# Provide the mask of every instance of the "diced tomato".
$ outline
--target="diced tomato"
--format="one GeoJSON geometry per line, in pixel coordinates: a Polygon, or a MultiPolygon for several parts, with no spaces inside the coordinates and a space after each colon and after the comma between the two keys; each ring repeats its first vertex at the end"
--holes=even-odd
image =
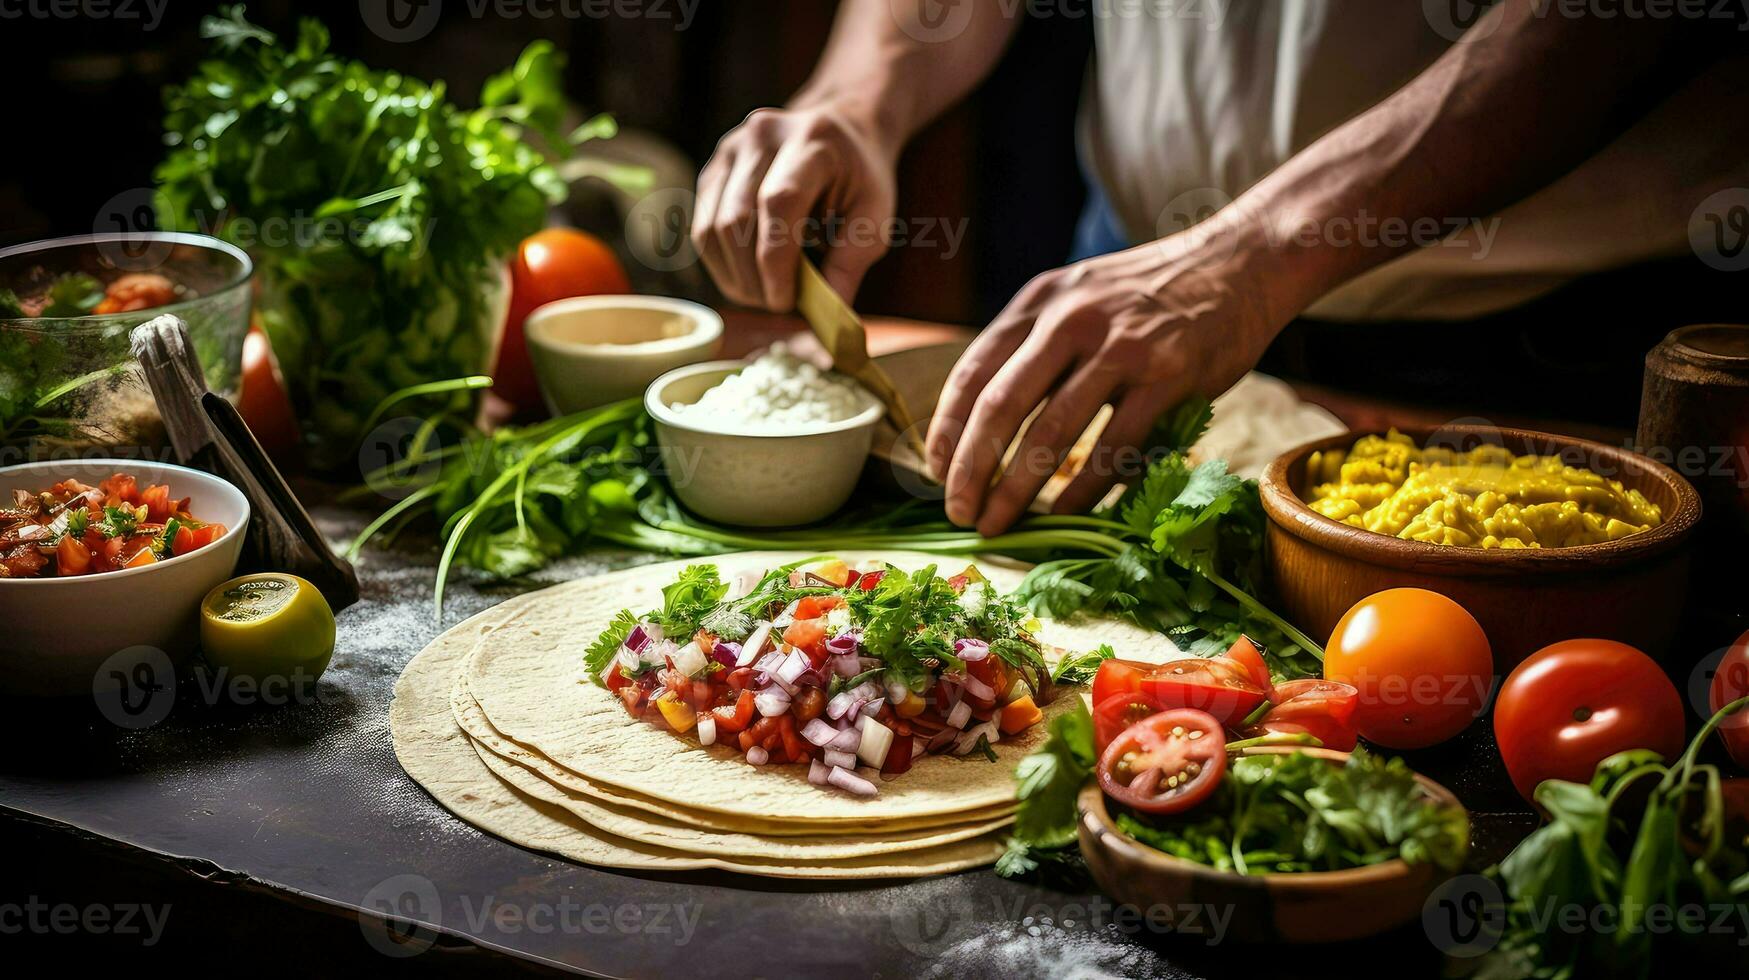
{"type": "Polygon", "coordinates": [[[617,666],[608,672],[604,683],[609,691],[616,694],[631,682],[617,666]]]}
{"type": "Polygon", "coordinates": [[[816,687],[806,686],[798,690],[793,703],[792,712],[800,722],[804,723],[819,717],[826,707],[827,699],[824,693],[816,687]]]}
{"type": "Polygon", "coordinates": [[[886,574],[885,570],[877,570],[861,574],[854,584],[863,591],[871,591],[877,587],[886,574]]]}
{"type": "Polygon", "coordinates": [[[946,584],[957,594],[963,593],[965,589],[971,581],[968,575],[964,574],[960,574],[952,577],[946,580],[946,584]]]}
{"type": "Polygon", "coordinates": [[[738,667],[729,672],[726,679],[728,687],[731,692],[740,692],[746,689],[752,680],[753,667],[738,667]]]}
{"type": "Polygon", "coordinates": [[[125,474],[115,474],[100,483],[99,488],[106,496],[106,506],[132,505],[137,503],[138,493],[135,477],[125,474]]]}
{"type": "Polygon", "coordinates": [[[1036,705],[1030,695],[1019,698],[1005,706],[1001,712],[998,727],[1003,734],[1011,735],[1027,729],[1042,719],[1042,712],[1036,705]]]}
{"type": "Polygon", "coordinates": [[[130,568],[141,567],[154,563],[159,559],[150,547],[144,547],[133,554],[126,562],[124,567],[130,568]]]}
{"type": "Polygon", "coordinates": [[[813,666],[818,666],[824,662],[828,654],[825,645],[826,635],[824,619],[799,619],[786,629],[782,637],[783,641],[804,652],[813,666]]]}
{"type": "Polygon", "coordinates": [[[62,537],[56,549],[56,574],[63,576],[69,576],[86,574],[91,570],[92,554],[82,541],[70,535],[62,537]]]}
{"type": "Polygon", "coordinates": [[[632,683],[622,688],[617,692],[628,711],[634,717],[641,717],[648,703],[649,692],[640,684],[632,683]]]}
{"type": "Polygon", "coordinates": [[[1262,647],[1243,634],[1225,654],[1218,656],[1213,659],[1229,661],[1240,669],[1250,680],[1254,686],[1267,692],[1272,688],[1271,677],[1263,653],[1262,647]]]}
{"type": "Polygon", "coordinates": [[[769,739],[776,739],[780,744],[781,738],[777,733],[778,722],[775,716],[763,716],[740,733],[739,744],[744,752],[756,745],[761,745],[769,739]]]}
{"type": "Polygon", "coordinates": [[[225,534],[227,530],[226,526],[222,524],[206,524],[194,530],[193,537],[192,550],[197,550],[215,542],[225,534]]]}
{"type": "Polygon", "coordinates": [[[750,690],[742,689],[734,705],[726,705],[711,709],[711,716],[715,722],[720,737],[741,732],[745,729],[752,719],[755,708],[755,697],[750,690]]]}
{"type": "Polygon", "coordinates": [[[822,596],[807,596],[798,600],[794,616],[797,621],[816,619],[822,617],[830,611],[844,604],[844,599],[836,595],[824,595],[822,596]]]}
{"type": "Polygon", "coordinates": [[[843,587],[848,588],[856,587],[863,574],[854,569],[848,571],[848,575],[843,587]]]}
{"type": "Polygon", "coordinates": [[[164,485],[154,485],[147,488],[140,496],[140,504],[146,507],[148,513],[147,520],[153,523],[162,524],[172,516],[172,506],[169,487],[164,485]]]}
{"type": "Polygon", "coordinates": [[[186,525],[179,525],[172,539],[171,550],[174,557],[189,553],[195,549],[194,540],[194,530],[186,525]]]}
{"type": "Polygon", "coordinates": [[[805,741],[798,735],[795,716],[789,713],[780,715],[779,732],[785,753],[791,761],[802,759],[806,754],[805,741]]]}

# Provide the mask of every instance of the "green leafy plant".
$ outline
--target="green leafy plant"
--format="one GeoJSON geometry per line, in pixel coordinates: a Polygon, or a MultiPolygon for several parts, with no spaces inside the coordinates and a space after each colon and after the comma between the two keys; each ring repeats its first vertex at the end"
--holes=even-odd
{"type": "Polygon", "coordinates": [[[1534,798],[1550,820],[1524,840],[1490,873],[1500,882],[1507,900],[1505,933],[1489,956],[1484,977],[1650,976],[1657,963],[1741,963],[1742,909],[1749,908],[1749,836],[1730,836],[1719,768],[1698,762],[1699,751],[1729,713],[1749,709],[1749,697],[1725,706],[1704,725],[1680,758],[1668,761],[1645,749],[1619,753],[1600,762],[1589,785],[1549,779],[1537,787],[1534,798]],[[1579,911],[1585,923],[1610,922],[1610,930],[1563,927],[1579,911]],[[1732,931],[1712,931],[1721,910],[1732,931]],[[1684,908],[1704,910],[1699,919],[1677,914],[1684,908]],[[1654,923],[1653,916],[1673,925],[1667,928],[1654,923]]]}
{"type": "MultiPolygon", "coordinates": [[[[157,169],[159,222],[169,228],[214,232],[250,250],[262,272],[259,308],[304,428],[324,465],[347,457],[365,433],[368,412],[393,391],[483,370],[501,314],[502,260],[525,237],[543,226],[548,208],[565,197],[565,184],[528,138],[537,134],[552,147],[563,147],[562,56],[546,41],[531,44],[512,67],[485,83],[478,108],[467,112],[453,105],[446,87],[342,58],[330,52],[328,31],[316,20],[305,19],[289,42],[249,22],[239,5],[201,22],[212,51],[188,82],[166,91],[166,158],[157,169]]],[[[464,409],[468,388],[429,392],[410,408],[423,414],[464,409]]],[[[574,133],[578,140],[612,134],[611,120],[596,120],[574,133]]]]}

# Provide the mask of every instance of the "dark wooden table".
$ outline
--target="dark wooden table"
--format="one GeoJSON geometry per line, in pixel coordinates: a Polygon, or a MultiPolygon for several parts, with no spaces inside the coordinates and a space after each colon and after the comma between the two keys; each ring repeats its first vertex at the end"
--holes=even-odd
{"type": "MultiPolygon", "coordinates": [[[[814,885],[708,873],[677,875],[628,874],[572,864],[507,844],[454,818],[402,773],[391,752],[385,712],[401,666],[441,630],[430,603],[435,538],[408,533],[390,550],[368,552],[360,566],[365,598],[340,616],[337,655],[315,691],[289,703],[238,703],[188,675],[158,709],[117,723],[94,699],[0,704],[8,748],[0,765],[0,823],[10,848],[0,863],[0,929],[9,949],[35,949],[81,966],[204,965],[259,974],[307,976],[311,967],[340,972],[568,970],[607,976],[733,975],[934,976],[1311,976],[1350,971],[1356,955],[1391,964],[1400,975],[1431,975],[1438,958],[1418,926],[1353,949],[1287,953],[1219,943],[1211,933],[1169,934],[1077,884],[1009,882],[983,870],[913,882],[814,885]]],[[[1532,825],[1503,779],[1488,735],[1480,731],[1412,762],[1451,785],[1477,813],[1477,861],[1495,859],[1532,825]]],[[[449,594],[442,621],[450,625],[517,592],[657,558],[598,549],[510,585],[464,581],[449,594]]],[[[370,511],[332,503],[329,488],[310,489],[318,523],[336,541],[352,537],[370,511]]],[[[917,324],[914,339],[944,339],[943,328],[917,324]]],[[[881,330],[881,347],[903,333],[881,330]]]]}

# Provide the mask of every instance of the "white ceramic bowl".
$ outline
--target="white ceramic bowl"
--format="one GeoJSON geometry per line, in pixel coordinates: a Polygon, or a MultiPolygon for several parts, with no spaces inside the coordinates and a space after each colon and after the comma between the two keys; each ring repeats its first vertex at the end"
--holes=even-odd
{"type": "Polygon", "coordinates": [[[749,434],[714,431],[674,413],[671,404],[691,404],[726,377],[747,366],[743,361],[715,361],[672,370],[653,381],[645,395],[645,407],[655,423],[661,457],[672,489],[687,508],[711,520],[732,525],[771,527],[805,524],[829,516],[847,501],[864,467],[884,407],[868,393],[861,393],[868,406],[849,420],[798,427],[794,432],[749,434]]]}
{"type": "Polygon", "coordinates": [[[171,464],[120,459],[32,462],[0,469],[0,505],[10,506],[15,488],[36,492],[67,478],[93,485],[116,473],[133,474],[141,485],[167,484],[175,498],[192,497],[191,512],[200,520],[225,524],[227,533],[206,548],[145,566],[108,573],[64,578],[0,579],[0,692],[38,696],[91,695],[101,666],[120,651],[141,646],[159,649],[179,668],[195,648],[199,604],[209,590],[231,577],[241,551],[251,510],[246,497],[230,483],[205,472],[171,464]]]}
{"type": "Polygon", "coordinates": [[[526,319],[525,333],[532,363],[548,409],[560,416],[639,396],[655,378],[675,368],[714,358],[721,344],[723,321],[714,310],[688,301],[658,296],[604,295],[559,300],[536,308],[526,319]]]}

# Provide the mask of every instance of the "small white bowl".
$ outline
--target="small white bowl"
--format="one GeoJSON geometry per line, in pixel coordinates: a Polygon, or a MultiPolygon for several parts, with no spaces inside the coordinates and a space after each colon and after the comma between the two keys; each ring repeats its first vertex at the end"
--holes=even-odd
{"type": "Polygon", "coordinates": [[[873,396],[858,390],[868,407],[847,420],[796,427],[795,431],[757,434],[715,431],[674,413],[671,405],[695,403],[706,391],[747,365],[741,361],[716,361],[675,369],[654,380],[645,396],[645,407],[655,423],[661,457],[669,482],[681,502],[702,517],[725,524],[760,527],[776,527],[810,523],[830,515],[846,502],[859,479],[885,408],[873,396]]]}
{"type": "Polygon", "coordinates": [[[61,578],[0,579],[0,692],[35,696],[92,695],[104,663],[122,651],[141,646],[159,649],[174,666],[181,667],[195,648],[200,603],[210,589],[232,577],[245,537],[251,507],[242,492],[217,476],[178,465],[121,459],[36,462],[0,468],[0,506],[10,506],[14,488],[36,492],[69,477],[93,486],[117,472],[134,476],[141,486],[167,484],[175,498],[192,497],[191,512],[202,521],[225,524],[227,532],[214,543],[196,551],[145,566],[100,574],[61,578]]]}
{"type": "Polygon", "coordinates": [[[724,325],[719,313],[698,304],[668,297],[627,295],[600,295],[559,300],[536,308],[526,319],[525,334],[532,363],[548,409],[560,416],[639,396],[654,379],[671,369],[714,358],[720,346],[724,325]]]}

